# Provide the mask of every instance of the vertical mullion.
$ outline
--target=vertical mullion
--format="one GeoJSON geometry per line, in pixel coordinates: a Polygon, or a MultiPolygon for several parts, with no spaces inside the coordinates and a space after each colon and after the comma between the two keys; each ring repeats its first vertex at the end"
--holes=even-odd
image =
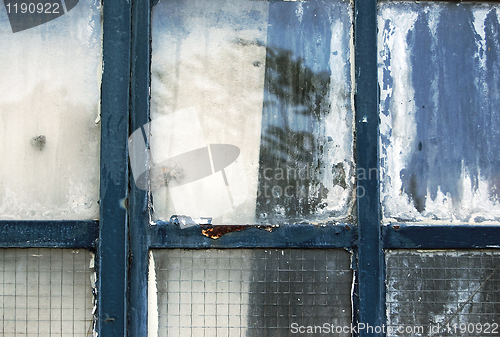
{"type": "MultiPolygon", "coordinates": [[[[130,239],[130,250],[131,258],[129,274],[130,295],[129,310],[129,336],[147,336],[147,308],[148,246],[147,229],[149,222],[149,218],[147,198],[147,192],[137,188],[131,176],[130,239]]],[[[151,5],[150,0],[137,0],[132,3],[132,33],[131,94],[131,105],[130,128],[131,133],[148,122],[149,116],[150,61],[151,57],[150,34],[150,19],[151,5]]]]}
{"type": "Polygon", "coordinates": [[[356,90],[355,94],[356,120],[356,149],[358,170],[365,172],[368,179],[357,179],[358,191],[364,191],[357,194],[364,196],[357,198],[358,212],[359,245],[358,252],[358,289],[359,301],[356,315],[358,322],[373,327],[374,331],[366,329],[358,331],[360,336],[383,336],[383,332],[377,333],[376,327],[381,328],[385,323],[383,253],[381,238],[379,191],[378,137],[379,129],[378,104],[377,61],[377,0],[355,0],[355,72],[356,90]]]}
{"type": "Polygon", "coordinates": [[[127,221],[128,169],[127,147],[129,112],[130,58],[130,23],[131,17],[130,2],[114,0],[103,0],[103,71],[101,93],[101,154],[100,197],[100,222],[98,249],[98,335],[107,337],[116,336],[125,336],[127,322],[126,315],[128,246],[127,241],[127,221]]]}

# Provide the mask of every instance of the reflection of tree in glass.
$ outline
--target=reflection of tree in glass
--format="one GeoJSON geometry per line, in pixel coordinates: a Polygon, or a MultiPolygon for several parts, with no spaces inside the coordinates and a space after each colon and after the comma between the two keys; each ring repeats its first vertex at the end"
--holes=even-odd
{"type": "MultiPolygon", "coordinates": [[[[267,48],[266,71],[266,89],[270,95],[274,95],[278,99],[282,105],[286,105],[286,109],[291,109],[295,112],[300,114],[314,117],[319,120],[322,115],[321,104],[327,94],[329,85],[330,75],[328,71],[315,72],[306,66],[302,58],[293,59],[292,51],[281,49],[277,49],[267,48]]],[[[264,104],[273,103],[266,100],[264,104]]]]}
{"type": "Polygon", "coordinates": [[[257,218],[264,219],[275,214],[285,216],[290,219],[316,213],[321,208],[326,206],[323,201],[328,191],[317,179],[320,175],[322,144],[320,140],[322,119],[330,110],[328,95],[330,80],[329,70],[322,64],[324,70],[316,72],[306,65],[303,58],[294,58],[292,52],[288,50],[267,47],[266,72],[260,156],[259,189],[257,200],[257,218]]]}

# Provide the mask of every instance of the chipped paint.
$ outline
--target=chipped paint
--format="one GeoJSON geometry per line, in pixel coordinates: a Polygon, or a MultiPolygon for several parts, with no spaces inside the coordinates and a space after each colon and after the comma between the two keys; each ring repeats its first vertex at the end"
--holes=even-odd
{"type": "Polygon", "coordinates": [[[381,90],[380,109],[380,135],[381,197],[384,221],[427,221],[462,223],[490,223],[500,221],[500,129],[498,81],[500,77],[500,62],[497,56],[500,46],[498,40],[500,25],[498,17],[498,5],[437,3],[384,2],[379,4],[379,82],[381,90]]]}

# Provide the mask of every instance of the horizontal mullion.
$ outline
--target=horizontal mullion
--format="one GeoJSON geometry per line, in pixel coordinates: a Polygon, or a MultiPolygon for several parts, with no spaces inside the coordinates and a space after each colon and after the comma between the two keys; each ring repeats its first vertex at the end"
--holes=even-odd
{"type": "Polygon", "coordinates": [[[83,248],[92,250],[96,247],[96,243],[98,236],[99,222],[96,220],[59,220],[55,221],[37,220],[0,220],[0,248],[83,248]]]}
{"type": "Polygon", "coordinates": [[[197,226],[182,229],[176,224],[165,222],[159,222],[149,228],[149,248],[190,248],[194,249],[205,248],[354,248],[357,240],[357,227],[349,224],[327,225],[309,225],[299,224],[283,225],[266,229],[249,226],[240,231],[226,233],[216,240],[203,235],[201,227],[197,226]]]}
{"type": "Polygon", "coordinates": [[[474,225],[462,224],[454,225],[414,224],[395,223],[382,226],[382,238],[383,244],[385,249],[408,248],[439,249],[463,249],[500,248],[500,225],[474,225]]]}

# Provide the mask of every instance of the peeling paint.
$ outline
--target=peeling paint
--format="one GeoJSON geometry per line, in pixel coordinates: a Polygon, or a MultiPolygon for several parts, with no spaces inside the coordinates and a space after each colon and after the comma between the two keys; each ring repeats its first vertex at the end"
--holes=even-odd
{"type": "Polygon", "coordinates": [[[500,221],[500,106],[499,82],[500,78],[500,61],[497,56],[500,49],[498,38],[500,27],[498,16],[498,5],[477,4],[385,2],[379,4],[379,83],[381,88],[380,115],[381,120],[380,135],[381,197],[384,221],[399,219],[405,221],[442,221],[458,223],[484,223],[500,221]]]}

